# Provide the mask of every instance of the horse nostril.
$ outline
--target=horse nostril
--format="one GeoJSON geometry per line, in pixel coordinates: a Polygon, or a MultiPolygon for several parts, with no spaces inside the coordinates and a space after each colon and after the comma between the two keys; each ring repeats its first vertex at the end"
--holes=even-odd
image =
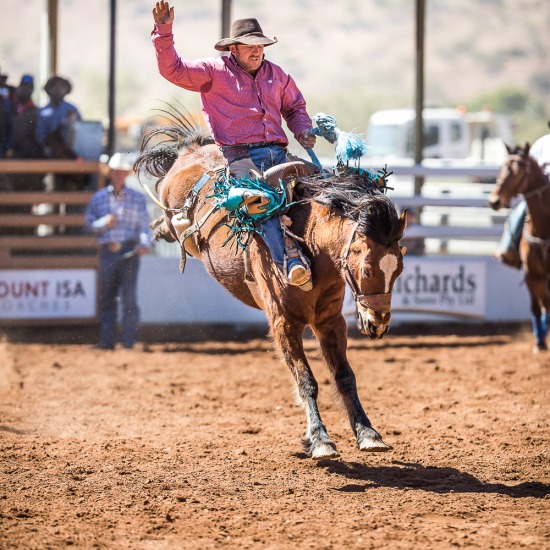
{"type": "Polygon", "coordinates": [[[366,333],[370,339],[372,339],[376,338],[376,328],[373,323],[369,320],[368,319],[366,329],[366,333]]]}

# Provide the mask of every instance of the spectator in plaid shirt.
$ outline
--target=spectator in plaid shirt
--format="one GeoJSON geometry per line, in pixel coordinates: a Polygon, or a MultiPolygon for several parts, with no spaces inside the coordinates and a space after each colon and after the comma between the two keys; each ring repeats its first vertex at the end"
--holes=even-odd
{"type": "Polygon", "coordinates": [[[88,230],[95,234],[99,245],[100,305],[99,319],[100,330],[98,347],[102,349],[114,349],[116,341],[117,321],[117,298],[120,298],[122,305],[122,327],[121,342],[123,347],[132,348],[136,340],[139,321],[139,311],[137,303],[137,280],[140,256],[148,252],[151,246],[150,218],[146,209],[145,197],[140,193],[126,187],[125,182],[132,169],[131,158],[116,152],[108,162],[110,185],[96,192],[92,197],[86,209],[85,219],[88,230]]]}

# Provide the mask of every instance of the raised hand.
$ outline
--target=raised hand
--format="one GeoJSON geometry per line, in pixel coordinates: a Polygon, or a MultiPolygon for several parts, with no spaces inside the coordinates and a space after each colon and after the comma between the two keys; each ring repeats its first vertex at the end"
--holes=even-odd
{"type": "Polygon", "coordinates": [[[154,18],[155,24],[172,24],[174,20],[174,7],[170,7],[168,2],[161,0],[160,2],[156,2],[156,4],[152,11],[152,12],[154,18]]]}

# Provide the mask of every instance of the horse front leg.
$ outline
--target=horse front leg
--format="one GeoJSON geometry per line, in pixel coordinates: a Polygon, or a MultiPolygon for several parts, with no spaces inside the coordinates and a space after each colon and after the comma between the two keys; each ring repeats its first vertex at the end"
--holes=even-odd
{"type": "Polygon", "coordinates": [[[380,435],[373,427],[363,408],[358,396],[356,378],[346,356],[347,340],[347,326],[343,316],[339,315],[321,325],[314,327],[314,331],[319,341],[322,353],[332,375],[338,391],[347,412],[352,429],[355,435],[358,448],[363,451],[374,452],[383,452],[392,449],[384,443],[380,435]]]}
{"type": "Polygon", "coordinates": [[[272,334],[283,357],[291,371],[296,383],[298,395],[303,403],[305,409],[307,424],[306,432],[302,440],[302,446],[311,458],[316,459],[334,458],[339,456],[334,443],[329,436],[321,419],[317,403],[318,393],[318,385],[311,370],[304,352],[302,336],[305,326],[292,323],[280,317],[272,323],[272,334]]]}

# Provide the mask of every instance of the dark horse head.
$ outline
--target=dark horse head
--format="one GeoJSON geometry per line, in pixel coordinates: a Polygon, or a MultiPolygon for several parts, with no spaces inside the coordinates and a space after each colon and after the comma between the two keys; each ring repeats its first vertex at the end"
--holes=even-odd
{"type": "Polygon", "coordinates": [[[402,239],[406,223],[406,213],[398,214],[394,204],[379,188],[380,181],[373,178],[371,174],[361,172],[350,177],[340,176],[333,178],[311,177],[302,188],[303,195],[310,200],[325,205],[351,223],[351,230],[339,256],[340,271],[351,289],[356,303],[360,330],[372,338],[381,338],[388,330],[391,317],[391,294],[394,283],[403,270],[403,255],[398,242],[402,239]]]}
{"type": "Polygon", "coordinates": [[[529,151],[530,147],[528,143],[523,147],[518,146],[512,147],[506,144],[506,146],[509,156],[501,168],[497,180],[496,184],[488,199],[490,207],[495,210],[508,207],[512,198],[525,192],[529,184],[529,180],[531,169],[531,164],[535,162],[529,155],[529,151]]]}

